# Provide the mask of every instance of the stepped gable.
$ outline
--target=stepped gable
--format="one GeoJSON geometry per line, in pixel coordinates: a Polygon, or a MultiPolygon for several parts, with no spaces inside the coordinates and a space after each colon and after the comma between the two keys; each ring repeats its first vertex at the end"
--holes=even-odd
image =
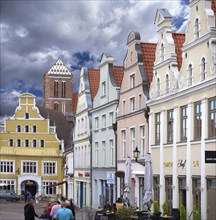
{"type": "Polygon", "coordinates": [[[115,66],[113,67],[114,69],[114,74],[113,72],[115,82],[116,84],[116,86],[120,87],[121,85],[121,84],[123,77],[124,70],[123,66],[115,66]]]}
{"type": "Polygon", "coordinates": [[[100,70],[98,69],[89,69],[88,72],[88,76],[90,88],[91,98],[93,102],[95,96],[97,92],[99,87],[100,75],[100,70]]]}
{"type": "Polygon", "coordinates": [[[180,71],[182,63],[182,48],[185,41],[185,34],[179,33],[172,33],[172,36],[174,40],[175,46],[175,51],[177,55],[178,70],[180,71]]]}
{"type": "Polygon", "coordinates": [[[153,43],[147,43],[141,42],[140,44],[143,55],[143,62],[145,71],[147,75],[148,83],[148,87],[150,87],[150,84],[152,80],[153,74],[153,68],[155,60],[155,56],[156,48],[157,44],[153,43]]]}
{"type": "Polygon", "coordinates": [[[54,75],[52,74],[57,75],[71,75],[71,73],[65,65],[60,59],[58,59],[53,66],[49,69],[48,74],[49,75],[54,75]]]}
{"type": "Polygon", "coordinates": [[[69,136],[71,131],[71,126],[66,119],[62,113],[62,112],[57,111],[52,109],[45,108],[40,106],[37,106],[39,110],[41,116],[45,118],[46,119],[50,118],[50,126],[56,126],[57,137],[61,140],[63,139],[64,141],[65,148],[67,147],[68,143],[69,136]]]}
{"type": "Polygon", "coordinates": [[[78,98],[78,93],[72,93],[72,112],[76,113],[78,98]]]}
{"type": "Polygon", "coordinates": [[[212,0],[211,2],[211,4],[212,2],[211,7],[213,11],[215,16],[216,16],[216,0],[212,0]]]}

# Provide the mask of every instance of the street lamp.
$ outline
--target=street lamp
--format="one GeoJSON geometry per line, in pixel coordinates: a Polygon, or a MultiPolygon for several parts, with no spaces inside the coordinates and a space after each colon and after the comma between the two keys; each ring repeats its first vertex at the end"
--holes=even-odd
{"type": "Polygon", "coordinates": [[[136,147],[134,151],[133,152],[133,158],[134,156],[136,163],[138,158],[139,158],[140,152],[137,147],[136,147]]]}
{"type": "Polygon", "coordinates": [[[66,176],[68,173],[68,171],[69,169],[67,165],[65,166],[65,170],[66,176]]]}

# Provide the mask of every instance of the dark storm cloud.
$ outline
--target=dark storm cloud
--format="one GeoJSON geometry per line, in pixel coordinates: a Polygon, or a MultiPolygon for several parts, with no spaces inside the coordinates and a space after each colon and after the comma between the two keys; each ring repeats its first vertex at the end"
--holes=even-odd
{"type": "MultiPolygon", "coordinates": [[[[142,41],[157,41],[157,37],[156,30],[153,23],[156,10],[159,5],[157,1],[93,1],[35,0],[1,0],[1,6],[0,11],[1,21],[1,49],[0,70],[1,78],[0,83],[1,89],[0,93],[1,97],[1,115],[9,115],[13,114],[17,104],[14,100],[23,92],[29,91],[36,95],[40,104],[42,99],[42,82],[44,73],[48,71],[59,57],[70,70],[71,66],[73,70],[75,84],[74,88],[77,89],[79,78],[79,71],[82,66],[93,67],[97,67],[99,62],[98,60],[103,52],[109,53],[114,57],[116,65],[123,65],[123,61],[126,51],[126,42],[129,32],[134,31],[140,32],[142,41]]],[[[186,6],[182,7],[179,1],[172,1],[160,1],[160,7],[167,8],[173,16],[178,17],[185,13],[186,6]]],[[[175,23],[179,26],[181,26],[181,23],[175,23]]]]}

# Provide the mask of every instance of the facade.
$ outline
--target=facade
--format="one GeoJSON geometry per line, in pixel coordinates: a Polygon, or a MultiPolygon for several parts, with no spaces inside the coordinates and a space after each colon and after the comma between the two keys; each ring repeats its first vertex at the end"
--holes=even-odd
{"type": "Polygon", "coordinates": [[[190,7],[190,15],[185,36],[181,34],[172,33],[172,18],[168,11],[164,9],[158,9],[155,18],[155,23],[158,29],[158,41],[156,51],[156,57],[154,65],[154,74],[150,89],[150,99],[147,103],[150,109],[149,126],[150,133],[149,136],[150,150],[152,155],[154,176],[153,180],[154,200],[159,201],[161,211],[163,202],[168,202],[170,214],[172,208],[179,208],[182,203],[186,208],[187,218],[195,213],[192,213],[194,205],[201,210],[201,219],[215,219],[216,214],[215,209],[216,204],[215,200],[216,196],[216,165],[214,160],[215,156],[216,130],[215,118],[216,112],[216,70],[215,53],[216,49],[215,8],[212,1],[202,0],[192,0],[189,5],[190,7]]]}
{"type": "Polygon", "coordinates": [[[92,183],[92,194],[94,195],[92,198],[92,207],[97,208],[98,206],[103,207],[108,200],[112,205],[116,200],[116,180],[115,176],[116,168],[116,137],[113,129],[113,125],[116,121],[116,110],[118,102],[119,96],[119,92],[122,79],[123,75],[123,67],[113,65],[114,60],[113,57],[107,54],[102,54],[101,60],[99,65],[100,73],[100,78],[99,87],[97,93],[94,98],[93,104],[92,115],[92,183]]]}
{"type": "MultiPolygon", "coordinates": [[[[143,162],[148,151],[148,111],[146,103],[149,97],[149,87],[152,77],[152,69],[154,60],[156,44],[140,42],[140,35],[136,32],[131,32],[128,37],[127,42],[127,53],[124,62],[124,74],[120,90],[119,102],[117,112],[117,166],[118,186],[118,197],[122,196],[124,189],[124,182],[125,162],[128,157],[133,157],[133,152],[137,146],[141,153],[140,158],[143,162]]],[[[131,176],[132,185],[130,195],[130,203],[135,206],[142,208],[142,202],[144,195],[144,166],[132,160],[132,178],[131,176]]]]}
{"type": "Polygon", "coordinates": [[[25,192],[30,191],[34,196],[36,193],[54,196],[62,193],[62,185],[56,186],[55,185],[62,181],[62,163],[64,147],[64,139],[60,140],[57,136],[56,126],[50,124],[50,119],[47,119],[41,116],[40,112],[35,102],[35,96],[29,93],[23,93],[19,99],[19,105],[16,109],[15,113],[11,118],[6,119],[5,124],[1,126],[0,137],[0,184],[14,191],[18,194],[22,194],[25,192]]]}
{"type": "Polygon", "coordinates": [[[74,200],[75,204],[79,207],[91,207],[91,197],[92,193],[91,188],[91,170],[92,164],[91,165],[92,157],[91,159],[92,136],[92,132],[91,134],[92,126],[92,121],[90,112],[92,108],[92,104],[93,100],[98,88],[99,82],[99,70],[89,70],[83,67],[80,73],[80,80],[76,113],[76,121],[74,129],[74,200]]]}

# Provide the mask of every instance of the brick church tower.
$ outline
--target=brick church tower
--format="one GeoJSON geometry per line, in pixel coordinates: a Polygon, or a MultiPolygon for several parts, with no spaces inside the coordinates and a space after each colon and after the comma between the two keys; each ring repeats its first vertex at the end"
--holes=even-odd
{"type": "Polygon", "coordinates": [[[61,111],[66,117],[70,117],[70,115],[72,112],[72,96],[73,98],[72,91],[72,74],[60,59],[58,59],[54,65],[50,68],[48,72],[44,74],[43,81],[43,106],[46,108],[53,109],[59,111],[61,111]]]}

